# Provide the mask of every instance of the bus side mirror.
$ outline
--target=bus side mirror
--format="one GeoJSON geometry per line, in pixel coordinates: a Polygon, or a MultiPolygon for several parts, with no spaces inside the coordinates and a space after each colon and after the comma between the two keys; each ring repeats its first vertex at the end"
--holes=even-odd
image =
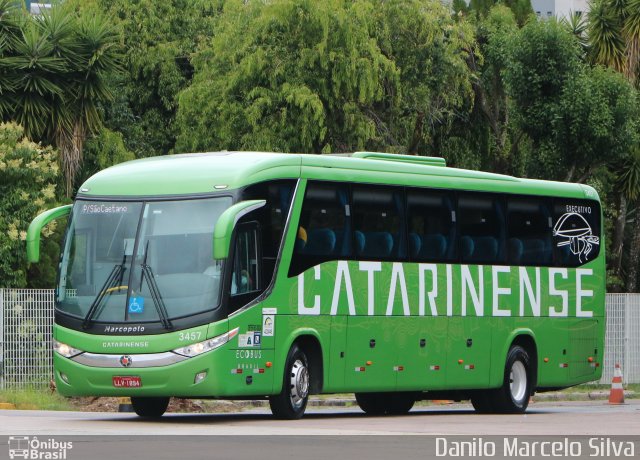
{"type": "Polygon", "coordinates": [[[222,260],[227,258],[229,253],[231,242],[231,237],[236,224],[242,217],[249,213],[266,205],[266,200],[246,200],[238,203],[232,206],[222,213],[215,225],[213,237],[213,258],[216,260],[222,260]]]}
{"type": "Polygon", "coordinates": [[[38,263],[40,259],[40,238],[42,229],[53,220],[69,215],[72,209],[72,204],[57,207],[39,214],[30,224],[27,231],[26,243],[27,257],[29,263],[38,263]]]}

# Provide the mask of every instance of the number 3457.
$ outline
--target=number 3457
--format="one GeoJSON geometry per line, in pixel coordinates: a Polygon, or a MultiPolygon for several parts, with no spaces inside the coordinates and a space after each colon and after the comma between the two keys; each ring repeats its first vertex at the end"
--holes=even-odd
{"type": "Polygon", "coordinates": [[[200,339],[202,334],[199,330],[194,332],[180,332],[179,335],[179,341],[196,341],[200,339]]]}

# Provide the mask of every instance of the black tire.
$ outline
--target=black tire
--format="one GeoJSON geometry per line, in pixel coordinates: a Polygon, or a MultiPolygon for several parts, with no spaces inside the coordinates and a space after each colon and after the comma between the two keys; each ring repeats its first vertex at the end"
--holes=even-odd
{"type": "Polygon", "coordinates": [[[493,407],[491,401],[491,393],[487,390],[485,391],[479,391],[471,397],[471,402],[476,412],[476,413],[485,414],[493,412],[493,407]]]}
{"type": "Polygon", "coordinates": [[[306,355],[303,350],[295,343],[288,352],[283,380],[282,391],[277,395],[271,396],[269,399],[270,408],[274,416],[279,419],[292,420],[300,419],[304,414],[308,401],[310,382],[311,376],[309,372],[308,360],[306,355]]]}
{"type": "Polygon", "coordinates": [[[527,408],[531,394],[532,384],[530,358],[528,352],[523,348],[519,346],[513,346],[509,351],[506,361],[503,382],[502,386],[491,393],[490,400],[492,412],[510,414],[517,414],[524,413],[527,408]]]}
{"type": "Polygon", "coordinates": [[[416,399],[414,393],[397,392],[393,393],[355,393],[356,401],[361,409],[368,415],[400,415],[408,413],[415,403],[416,399]]]}
{"type": "Polygon", "coordinates": [[[162,416],[167,409],[170,399],[167,397],[131,397],[132,406],[136,414],[142,417],[157,418],[162,416]]]}
{"type": "Polygon", "coordinates": [[[355,393],[355,398],[358,405],[361,409],[364,412],[368,415],[381,415],[385,414],[385,408],[383,404],[383,399],[380,397],[381,393],[355,393]]]}

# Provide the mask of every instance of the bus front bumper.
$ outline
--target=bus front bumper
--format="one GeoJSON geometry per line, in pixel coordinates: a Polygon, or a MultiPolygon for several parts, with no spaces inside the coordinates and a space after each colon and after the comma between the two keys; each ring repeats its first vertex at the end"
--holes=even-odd
{"type": "MultiPolygon", "coordinates": [[[[55,380],[59,393],[65,396],[171,396],[194,397],[213,397],[228,394],[229,377],[221,370],[220,362],[215,370],[212,365],[212,353],[207,353],[174,363],[156,367],[126,367],[122,365],[118,367],[95,367],[86,365],[54,353],[55,380]]],[[[128,359],[136,360],[136,355],[122,357],[128,359]]]]}

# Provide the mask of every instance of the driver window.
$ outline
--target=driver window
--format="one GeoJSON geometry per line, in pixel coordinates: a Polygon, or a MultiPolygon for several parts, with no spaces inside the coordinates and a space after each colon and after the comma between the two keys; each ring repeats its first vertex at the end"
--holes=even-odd
{"type": "Polygon", "coordinates": [[[238,228],[237,232],[230,292],[231,296],[237,296],[253,292],[259,290],[260,283],[258,262],[259,258],[257,242],[258,236],[257,226],[249,224],[238,228]]]}

